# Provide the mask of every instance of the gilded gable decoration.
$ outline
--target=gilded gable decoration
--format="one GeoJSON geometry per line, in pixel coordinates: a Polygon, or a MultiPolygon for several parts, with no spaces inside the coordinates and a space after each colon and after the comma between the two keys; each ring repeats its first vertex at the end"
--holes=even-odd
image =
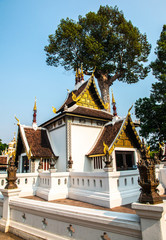
{"type": "Polygon", "coordinates": [[[132,105],[128,112],[126,119],[125,118],[124,123],[121,128],[118,135],[113,144],[110,148],[109,153],[110,151],[110,155],[111,154],[115,147],[115,146],[117,147],[121,147],[134,148],[134,146],[133,142],[132,142],[130,137],[126,131],[127,125],[131,125],[132,132],[133,132],[137,141],[138,141],[139,147],[140,149],[142,146],[142,144],[140,139],[136,130],[133,122],[131,118],[130,110],[131,110],[133,105],[132,105]]]}
{"type": "Polygon", "coordinates": [[[74,92],[72,92],[72,97],[73,101],[75,101],[77,105],[83,106],[96,109],[103,109],[107,110],[109,105],[108,103],[104,104],[104,103],[100,96],[95,83],[94,78],[94,74],[95,68],[86,86],[82,92],[80,93],[78,97],[77,98],[74,92]]]}
{"type": "Polygon", "coordinates": [[[93,148],[87,155],[90,157],[99,156],[103,156],[105,153],[107,147],[105,146],[108,145],[109,147],[108,151],[110,156],[111,154],[115,148],[115,147],[130,148],[134,148],[137,146],[138,149],[141,149],[141,145],[142,145],[141,141],[135,129],[134,123],[132,121],[131,117],[130,112],[128,112],[127,117],[123,120],[119,119],[113,124],[111,123],[105,126],[100,138],[95,144],[93,148]],[[103,146],[104,144],[104,148],[103,150],[103,146]]]}

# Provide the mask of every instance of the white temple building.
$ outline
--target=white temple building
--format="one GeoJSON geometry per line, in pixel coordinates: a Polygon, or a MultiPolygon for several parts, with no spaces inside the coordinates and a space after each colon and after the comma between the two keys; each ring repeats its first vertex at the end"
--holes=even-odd
{"type": "Polygon", "coordinates": [[[108,207],[112,207],[131,202],[137,200],[139,193],[137,163],[140,157],[141,141],[137,133],[129,111],[126,117],[122,118],[117,115],[116,108],[116,103],[112,92],[113,115],[107,111],[108,105],[103,102],[97,89],[93,74],[88,81],[84,81],[83,71],[76,73],[75,89],[68,94],[67,98],[58,110],[54,109],[55,117],[37,127],[36,116],[37,109],[35,101],[32,127],[23,125],[18,122],[18,129],[17,144],[15,158],[16,165],[20,173],[39,173],[39,184],[35,189],[34,194],[47,200],[51,200],[66,197],[93,203],[108,207]],[[54,164],[50,168],[50,162],[55,162],[55,169],[52,169],[54,164]]]}

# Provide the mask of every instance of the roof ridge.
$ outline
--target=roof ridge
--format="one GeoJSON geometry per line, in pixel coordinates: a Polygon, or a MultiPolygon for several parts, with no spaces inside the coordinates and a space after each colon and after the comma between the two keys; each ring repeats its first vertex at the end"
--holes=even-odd
{"type": "Polygon", "coordinates": [[[104,113],[108,114],[112,116],[112,114],[111,113],[106,111],[107,110],[101,109],[96,109],[92,108],[79,105],[75,105],[77,106],[74,105],[74,106],[72,106],[69,108],[67,109],[74,108],[74,107],[75,106],[75,108],[79,108],[79,107],[91,110],[101,112],[102,111],[104,113]]]}

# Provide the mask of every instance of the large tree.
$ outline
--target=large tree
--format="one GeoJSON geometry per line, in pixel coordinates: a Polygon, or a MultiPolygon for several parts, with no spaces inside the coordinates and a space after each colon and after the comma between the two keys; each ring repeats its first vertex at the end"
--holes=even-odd
{"type": "Polygon", "coordinates": [[[0,138],[0,155],[2,154],[2,150],[3,151],[9,146],[5,143],[2,143],[2,140],[0,138]]]}
{"type": "Polygon", "coordinates": [[[162,142],[162,141],[166,142],[166,25],[164,25],[161,33],[160,38],[157,42],[157,46],[155,52],[157,56],[156,60],[150,64],[151,67],[153,71],[154,76],[157,78],[157,82],[155,82],[152,86],[151,93],[149,98],[138,99],[136,102],[135,107],[136,115],[139,119],[140,117],[141,126],[140,124],[141,130],[140,132],[143,137],[145,137],[154,148],[157,147],[158,142],[162,142]]]}
{"type": "Polygon", "coordinates": [[[82,62],[85,70],[84,73],[89,75],[96,65],[95,76],[98,81],[98,83],[104,103],[110,103],[109,88],[113,83],[116,80],[122,81],[128,83],[135,83],[140,79],[144,79],[147,75],[148,69],[144,65],[150,52],[151,47],[147,40],[146,34],[141,34],[138,29],[132,25],[131,21],[127,21],[124,16],[122,11],[119,11],[117,7],[101,6],[100,7],[97,13],[93,12],[87,13],[85,17],[79,16],[77,22],[71,19],[62,19],[55,33],[56,34],[49,35],[49,45],[44,47],[47,55],[47,64],[57,67],[60,63],[67,70],[76,69],[82,62]]]}

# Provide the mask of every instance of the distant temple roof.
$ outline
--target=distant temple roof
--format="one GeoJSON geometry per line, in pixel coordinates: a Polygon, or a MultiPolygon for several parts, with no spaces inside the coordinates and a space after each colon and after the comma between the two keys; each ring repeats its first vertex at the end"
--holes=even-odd
{"type": "Polygon", "coordinates": [[[22,151],[24,149],[29,159],[30,158],[32,159],[37,158],[47,158],[56,157],[52,149],[48,136],[47,131],[46,129],[38,128],[35,130],[31,127],[20,125],[19,127],[17,144],[16,157],[17,160],[17,157],[22,151]]]}
{"type": "Polygon", "coordinates": [[[2,169],[2,168],[4,169],[4,168],[7,168],[7,165],[5,165],[5,164],[7,164],[7,160],[9,160],[7,159],[8,158],[7,156],[4,156],[2,155],[0,156],[0,169],[2,169]],[[4,165],[3,165],[4,164],[4,165]]]}

